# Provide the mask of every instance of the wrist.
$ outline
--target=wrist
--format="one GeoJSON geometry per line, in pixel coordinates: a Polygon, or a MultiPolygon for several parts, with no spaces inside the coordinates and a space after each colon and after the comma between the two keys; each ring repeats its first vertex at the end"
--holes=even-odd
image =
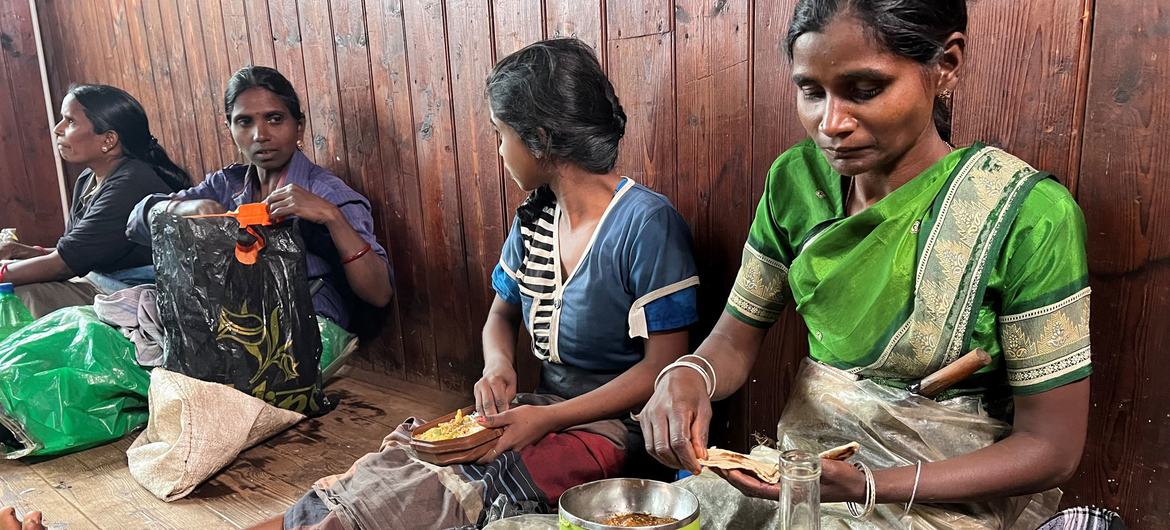
{"type": "Polygon", "coordinates": [[[325,213],[325,221],[323,224],[331,231],[342,228],[351,228],[348,221],[337,206],[330,203],[328,209],[325,213]]]}

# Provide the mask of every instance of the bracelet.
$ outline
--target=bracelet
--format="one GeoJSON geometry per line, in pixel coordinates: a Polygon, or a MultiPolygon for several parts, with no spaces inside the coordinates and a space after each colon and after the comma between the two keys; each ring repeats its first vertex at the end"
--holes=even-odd
{"type": "Polygon", "coordinates": [[[0,283],[5,283],[5,278],[7,274],[9,266],[8,262],[0,265],[0,283]]]}
{"type": "Polygon", "coordinates": [[[909,516],[910,511],[915,499],[919,483],[922,467],[922,461],[918,460],[916,464],[916,471],[914,484],[911,495],[905,509],[903,516],[904,518],[909,516]]]}
{"type": "Polygon", "coordinates": [[[663,376],[669,371],[675,368],[684,367],[692,369],[699,373],[703,379],[709,397],[713,394],[714,390],[711,379],[703,368],[697,364],[684,361],[676,361],[665,367],[657,376],[654,383],[654,388],[657,388],[658,384],[663,376]]]}
{"type": "Polygon", "coordinates": [[[366,243],[364,247],[356,253],[347,258],[345,258],[341,263],[343,266],[359,259],[372,250],[372,244],[366,243]]]}
{"type": "Polygon", "coordinates": [[[700,360],[706,365],[710,372],[709,374],[712,381],[711,386],[711,390],[708,397],[713,399],[713,395],[718,387],[718,381],[716,373],[710,361],[703,357],[696,354],[688,354],[690,355],[685,355],[678,360],[681,360],[690,357],[700,360]]]}
{"type": "Polygon", "coordinates": [[[851,516],[858,519],[865,519],[869,517],[875,509],[876,503],[876,486],[873,474],[870,468],[865,464],[861,462],[855,462],[853,465],[865,475],[865,505],[861,506],[854,502],[847,502],[846,506],[851,516]]]}

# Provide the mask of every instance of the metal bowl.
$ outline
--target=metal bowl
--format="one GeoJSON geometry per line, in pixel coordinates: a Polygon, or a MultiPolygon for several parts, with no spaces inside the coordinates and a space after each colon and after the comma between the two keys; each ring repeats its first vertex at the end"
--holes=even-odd
{"type": "Polygon", "coordinates": [[[559,501],[560,529],[606,530],[623,528],[601,524],[599,521],[614,515],[629,513],[646,513],[654,516],[675,518],[678,522],[641,528],[656,530],[699,529],[699,502],[694,494],[680,487],[657,481],[640,479],[618,478],[597,481],[574,487],[564,492],[559,501]]]}

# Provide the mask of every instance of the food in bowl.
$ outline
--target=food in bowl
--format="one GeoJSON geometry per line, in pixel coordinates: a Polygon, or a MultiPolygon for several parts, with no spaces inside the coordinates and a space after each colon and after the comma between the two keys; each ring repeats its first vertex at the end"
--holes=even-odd
{"type": "Polygon", "coordinates": [[[478,423],[478,413],[464,415],[462,410],[457,410],[454,418],[413,436],[415,440],[430,442],[449,440],[465,437],[487,429],[478,423]]]}
{"type": "Polygon", "coordinates": [[[679,521],[671,517],[661,517],[655,516],[645,513],[638,512],[613,515],[600,521],[604,525],[620,527],[646,527],[675,523],[679,521]]]}

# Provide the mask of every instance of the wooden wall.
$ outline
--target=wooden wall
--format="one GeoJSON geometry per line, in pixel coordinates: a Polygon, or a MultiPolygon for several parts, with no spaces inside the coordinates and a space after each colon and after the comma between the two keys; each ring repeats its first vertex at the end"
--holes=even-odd
{"type": "Polygon", "coordinates": [[[51,125],[45,102],[41,68],[41,55],[37,46],[35,17],[27,0],[0,0],[0,228],[17,228],[21,242],[52,246],[65,228],[55,150],[50,131],[51,125]]]}
{"type": "MultiPolygon", "coordinates": [[[[309,157],[333,170],[372,199],[380,237],[388,244],[396,268],[398,294],[380,337],[369,343],[360,364],[377,371],[456,391],[468,391],[480,373],[479,330],[492,296],[488,277],[520,195],[499,164],[482,94],[484,77],[496,58],[543,37],[576,36],[595,46],[630,117],[618,169],[670,197],[691,225],[699,252],[707,323],[717,315],[731,282],[766,169],[777,154],[803,136],[791,106],[794,96],[780,44],[795,0],[242,0],[38,0],[54,104],[71,81],[117,83],[143,100],[162,144],[195,174],[214,170],[236,157],[223,125],[221,94],[227,76],[247,63],[277,66],[293,80],[307,106],[309,157]]],[[[1170,374],[1160,358],[1170,345],[1165,316],[1170,310],[1170,177],[1158,164],[1167,157],[1170,110],[1164,89],[1170,77],[1170,9],[1166,1],[982,0],[971,4],[970,66],[956,95],[955,134],[960,143],[979,139],[1004,147],[1056,175],[1075,192],[1087,215],[1094,302],[1093,334],[1095,367],[1090,443],[1079,473],[1067,489],[1066,504],[1100,504],[1119,510],[1136,529],[1170,526],[1170,457],[1170,374]]],[[[773,330],[749,385],[721,406],[715,441],[744,449],[752,432],[772,433],[796,359],[805,352],[804,326],[790,314],[773,330]]],[[[20,136],[25,142],[43,142],[39,132],[20,136]]]]}

